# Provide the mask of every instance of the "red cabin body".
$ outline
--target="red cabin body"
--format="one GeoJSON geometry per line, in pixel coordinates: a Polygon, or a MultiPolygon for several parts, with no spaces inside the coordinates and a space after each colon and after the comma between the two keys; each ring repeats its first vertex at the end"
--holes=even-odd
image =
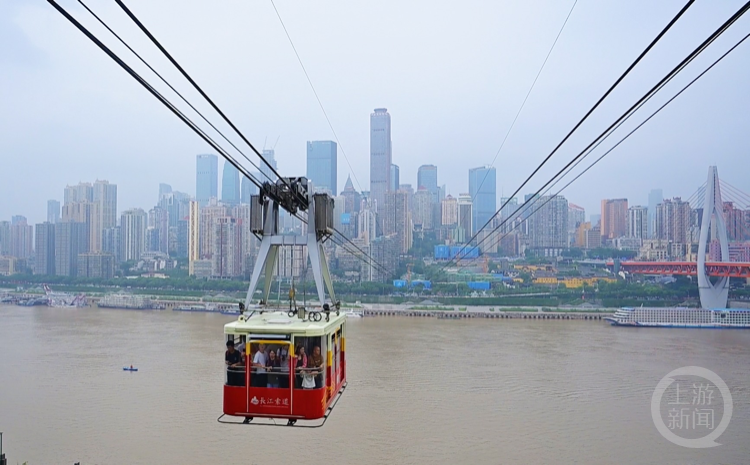
{"type": "Polygon", "coordinates": [[[265,312],[242,317],[226,326],[227,346],[223,409],[224,415],[242,417],[246,424],[256,418],[286,419],[288,425],[293,425],[298,420],[325,420],[346,386],[345,327],[346,315],[333,313],[316,321],[304,320],[295,315],[279,312],[265,312]]]}

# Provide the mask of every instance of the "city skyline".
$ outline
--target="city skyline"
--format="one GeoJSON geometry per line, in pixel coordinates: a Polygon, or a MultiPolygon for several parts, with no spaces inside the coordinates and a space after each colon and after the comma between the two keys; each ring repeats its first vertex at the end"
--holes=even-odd
{"type": "MultiPolygon", "coordinates": [[[[681,5],[662,1],[643,19],[638,5],[578,5],[501,152],[498,147],[569,6],[541,0],[539,5],[490,4],[480,19],[463,7],[450,12],[432,8],[436,23],[451,23],[465,15],[478,21],[469,33],[454,37],[430,31],[419,41],[402,22],[422,15],[420,4],[401,5],[403,17],[381,38],[350,31],[364,31],[388,9],[334,5],[281,9],[294,36],[306,38],[301,53],[336,132],[335,138],[294,61],[269,5],[244,5],[254,16],[270,19],[251,32],[222,7],[200,15],[192,5],[183,6],[187,19],[193,15],[210,24],[218,24],[241,37],[262,39],[263,46],[242,50],[265,68],[263,73],[244,83],[242,63],[224,62],[232,72],[207,72],[200,76],[201,83],[258,148],[275,150],[280,173],[286,176],[301,176],[307,140],[335,140],[346,163],[338,168],[338,186],[350,175],[357,190],[369,190],[369,111],[386,106],[393,117],[392,162],[399,166],[401,182],[416,186],[415,175],[420,165],[431,163],[441,167],[441,181],[454,197],[469,190],[463,167],[493,164],[497,169],[498,197],[509,195],[635,56],[681,5]],[[344,8],[351,28],[342,41],[320,36],[313,24],[339,18],[344,8]],[[511,50],[503,46],[511,38],[525,45],[511,50]],[[337,53],[353,57],[346,64],[334,59],[337,53]],[[501,50],[498,60],[486,61],[484,56],[501,50]],[[452,60],[463,65],[444,70],[442,65],[452,60]],[[627,23],[639,24],[637,38],[627,23]],[[427,53],[426,43],[442,55],[427,53]],[[547,15],[530,14],[541,8],[547,15]],[[391,73],[372,72],[387,67],[391,73]],[[340,86],[342,75],[350,85],[340,86]]],[[[0,217],[8,218],[19,211],[27,211],[33,224],[43,219],[31,213],[39,204],[58,197],[58,177],[70,185],[82,179],[105,178],[122,186],[121,206],[147,205],[148,193],[127,180],[135,176],[146,185],[167,181],[179,190],[192,192],[192,157],[209,149],[94,50],[85,46],[53,11],[16,0],[4,1],[0,30],[17,46],[0,61],[0,84],[10,90],[0,130],[8,154],[13,154],[14,175],[0,184],[2,198],[24,191],[25,179],[36,179],[40,188],[17,200],[17,206],[0,205],[0,217]],[[60,67],[63,60],[81,65],[60,67]]],[[[735,87],[750,78],[750,69],[733,54],[601,163],[563,193],[592,213],[600,198],[627,198],[634,204],[647,205],[647,191],[660,187],[667,197],[690,194],[681,191],[683,185],[700,185],[705,156],[715,165],[744,167],[748,145],[742,124],[750,98],[735,87]]],[[[605,103],[527,187],[532,191],[616,113],[625,108],[734,9],[729,3],[695,4],[605,103]]],[[[194,37],[168,23],[158,10],[143,7],[146,19],[183,39],[171,44],[190,70],[201,69],[209,55],[193,50],[194,37]]],[[[724,176],[733,184],[750,191],[739,170],[724,170],[724,176]]],[[[220,59],[230,54],[226,44],[212,47],[220,59]]],[[[731,29],[725,36],[729,41],[738,34],[731,29]]],[[[710,49],[706,55],[716,56],[720,50],[710,49]]]]}

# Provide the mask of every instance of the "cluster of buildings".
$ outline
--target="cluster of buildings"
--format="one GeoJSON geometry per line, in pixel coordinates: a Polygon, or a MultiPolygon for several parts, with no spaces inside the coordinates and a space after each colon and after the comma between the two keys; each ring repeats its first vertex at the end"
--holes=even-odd
{"type": "MultiPolygon", "coordinates": [[[[629,206],[627,199],[602,199],[600,212],[587,216],[584,209],[567,201],[564,195],[498,199],[495,167],[485,166],[468,169],[468,191],[452,197],[439,182],[437,165],[430,164],[419,166],[415,184],[404,182],[392,154],[391,117],[386,108],[375,109],[370,115],[370,190],[357,190],[349,177],[342,190],[338,190],[337,145],[334,141],[309,141],[306,145],[306,175],[316,191],[329,193],[335,200],[335,228],[353,241],[356,247],[336,247],[331,241],[327,244],[331,265],[337,273],[364,280],[386,281],[392,278],[381,268],[361,261],[358,248],[389,270],[396,270],[399,261],[408,254],[416,238],[428,238],[438,245],[432,258],[436,261],[452,259],[457,252],[469,260],[479,260],[479,254],[511,257],[528,255],[555,257],[571,248],[592,249],[603,247],[634,251],[643,260],[695,260],[703,209],[679,198],[664,199],[660,189],[650,192],[648,206],[629,206]],[[475,240],[467,246],[467,241],[479,231],[475,240]]],[[[121,263],[137,264],[144,271],[153,273],[176,266],[177,259],[188,259],[190,275],[203,278],[225,279],[250,276],[260,241],[250,229],[254,195],[258,194],[257,186],[226,161],[220,173],[219,157],[210,153],[196,156],[196,188],[193,196],[160,183],[157,203],[150,209],[133,208],[117,213],[117,186],[106,181],[85,182],[65,187],[62,205],[58,200],[49,200],[47,221],[31,226],[22,215],[0,222],[0,275],[28,272],[47,275],[111,278],[121,263]]],[[[750,211],[725,201],[724,211],[730,242],[730,259],[750,262],[750,211]]],[[[279,276],[299,276],[306,272],[306,249],[297,246],[282,248],[276,271],[279,276]]],[[[276,161],[274,149],[262,150],[266,161],[253,176],[260,181],[275,180],[276,161]]],[[[305,234],[305,225],[290,215],[282,215],[280,228],[284,234],[305,234]]],[[[718,244],[713,244],[710,258],[718,259],[718,244]]]]}

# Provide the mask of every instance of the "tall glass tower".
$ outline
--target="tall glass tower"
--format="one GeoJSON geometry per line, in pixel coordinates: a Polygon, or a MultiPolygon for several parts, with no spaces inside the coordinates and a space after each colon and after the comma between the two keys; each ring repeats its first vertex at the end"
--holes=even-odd
{"type": "Polygon", "coordinates": [[[472,204],[473,208],[472,228],[475,233],[486,224],[496,211],[496,171],[494,167],[488,166],[474,168],[469,170],[469,194],[473,200],[472,204]]]}
{"type": "Polygon", "coordinates": [[[337,144],[332,141],[307,141],[307,169],[306,174],[316,190],[327,190],[334,196],[338,195],[337,182],[337,144]]]}
{"type": "Polygon", "coordinates": [[[229,205],[236,205],[240,203],[240,176],[239,172],[232,164],[227,161],[225,161],[223,169],[222,182],[222,194],[221,199],[224,204],[229,205]]]}
{"type": "Polygon", "coordinates": [[[377,108],[370,116],[370,198],[376,201],[378,208],[382,208],[385,204],[385,194],[390,191],[392,158],[391,143],[391,118],[386,108],[377,108]]]}
{"type": "Polygon", "coordinates": [[[440,191],[438,186],[437,173],[437,166],[433,165],[423,165],[418,168],[417,190],[423,187],[427,189],[433,196],[432,203],[438,203],[440,199],[440,191]]]}
{"type": "Polygon", "coordinates": [[[208,154],[202,154],[196,156],[196,199],[202,207],[207,205],[210,198],[218,196],[218,159],[216,155],[208,154]]]}

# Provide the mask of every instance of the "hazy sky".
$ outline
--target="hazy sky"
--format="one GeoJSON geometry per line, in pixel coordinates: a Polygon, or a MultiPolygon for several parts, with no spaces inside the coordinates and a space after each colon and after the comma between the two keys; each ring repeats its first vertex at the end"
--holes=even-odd
{"type": "MultiPolygon", "coordinates": [[[[416,184],[416,169],[423,164],[437,164],[439,181],[454,195],[468,190],[468,168],[490,163],[573,2],[568,0],[486,1],[280,1],[276,3],[339,137],[339,187],[350,172],[343,151],[352,165],[356,188],[369,189],[369,116],[374,107],[387,107],[392,117],[393,161],[400,166],[401,182],[416,184]]],[[[44,1],[2,0],[0,7],[0,153],[2,157],[0,219],[23,213],[32,223],[45,220],[47,199],[62,199],[64,185],[104,178],[119,185],[118,210],[134,207],[151,208],[157,200],[158,182],[170,183],[174,189],[195,194],[195,155],[212,150],[44,1]]],[[[305,141],[334,139],[269,0],[221,1],[127,0],[128,5],[258,147],[274,145],[281,175],[305,175],[305,141]]],[[[749,193],[750,46],[747,42],[563,194],[571,201],[597,214],[601,198],[627,197],[631,204],[646,204],[649,189],[661,187],[665,196],[689,196],[705,181],[708,164],[718,164],[720,177],[749,193]]],[[[496,160],[498,195],[511,193],[685,3],[681,0],[608,2],[580,0],[503,150],[496,160]]],[[[699,0],[539,175],[521,194],[534,191],[737,9],[742,0],[699,0]]],[[[112,1],[89,1],[89,5],[199,107],[207,107],[112,1]]],[[[653,109],[750,30],[750,13],[727,32],[645,109],[653,109]]],[[[75,2],[61,0],[61,4],[139,71],[144,69],[75,2]]]]}

